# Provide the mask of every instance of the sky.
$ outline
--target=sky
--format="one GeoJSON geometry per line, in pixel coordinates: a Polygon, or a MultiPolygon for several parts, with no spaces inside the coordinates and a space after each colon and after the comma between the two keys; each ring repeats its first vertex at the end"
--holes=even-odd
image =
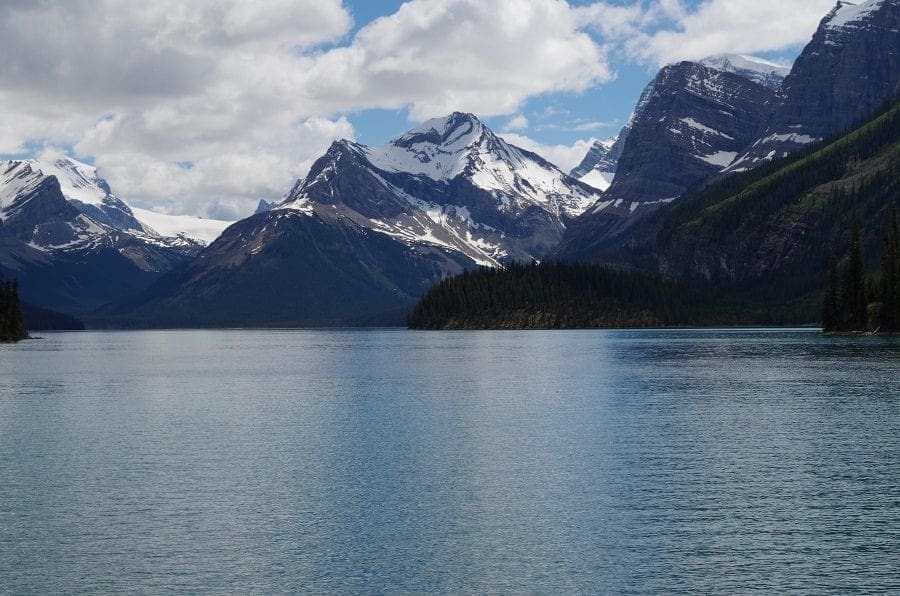
{"type": "Polygon", "coordinates": [[[42,0],[0,0],[0,159],[66,155],[94,164],[116,194],[134,205],[165,213],[234,219],[251,214],[259,199],[279,200],[335,139],[346,138],[377,146],[426,119],[458,111],[473,112],[509,141],[540,153],[567,171],[579,162],[594,139],[613,137],[627,120],[640,94],[662,65],[722,53],[751,54],[790,65],[836,0],[343,0],[42,0]]]}

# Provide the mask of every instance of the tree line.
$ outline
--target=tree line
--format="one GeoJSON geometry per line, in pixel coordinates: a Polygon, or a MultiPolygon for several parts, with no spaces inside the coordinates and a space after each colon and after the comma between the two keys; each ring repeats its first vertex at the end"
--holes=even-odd
{"type": "Polygon", "coordinates": [[[822,312],[823,327],[826,332],[859,332],[872,331],[892,333],[900,332],[900,235],[898,231],[898,218],[896,204],[892,209],[880,263],[880,270],[878,279],[866,276],[865,263],[858,227],[853,230],[848,255],[844,262],[840,264],[833,253],[830,261],[822,312]]]}
{"type": "Polygon", "coordinates": [[[23,322],[22,306],[19,297],[17,280],[4,280],[0,274],[0,342],[13,342],[26,339],[28,335],[23,322]]]}

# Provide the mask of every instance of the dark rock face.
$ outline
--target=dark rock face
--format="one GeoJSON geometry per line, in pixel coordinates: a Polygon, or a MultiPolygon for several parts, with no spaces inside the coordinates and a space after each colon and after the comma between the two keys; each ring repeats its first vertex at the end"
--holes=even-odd
{"type": "Polygon", "coordinates": [[[269,211],[275,207],[277,203],[273,202],[266,201],[261,198],[254,213],[256,214],[263,213],[269,211]]]}
{"type": "Polygon", "coordinates": [[[618,163],[624,149],[625,141],[630,128],[625,127],[617,138],[606,141],[595,141],[581,163],[570,172],[570,176],[582,180],[593,171],[595,171],[611,181],[616,172],[618,163]]]}
{"type": "Polygon", "coordinates": [[[688,190],[726,173],[741,172],[755,167],[771,159],[785,156],[817,140],[834,135],[871,115],[876,109],[900,91],[900,0],[869,0],[856,6],[843,1],[825,18],[776,94],[774,83],[759,84],[749,81],[739,61],[714,57],[702,63],[732,70],[710,76],[703,73],[704,66],[684,63],[663,69],[643,99],[617,167],[616,178],[604,198],[612,202],[603,210],[592,210],[570,225],[556,254],[569,259],[597,259],[600,253],[630,242],[630,226],[651,210],[652,202],[679,197],[688,190]],[[623,209],[631,202],[638,205],[633,211],[623,209]],[[728,126],[729,114],[738,126],[728,126]]]}
{"type": "Polygon", "coordinates": [[[844,131],[872,113],[900,89],[900,0],[871,0],[855,6],[842,2],[823,20],[817,32],[797,60],[791,73],[785,80],[783,88],[784,101],[777,112],[774,128],[778,130],[795,130],[819,139],[844,131]]]}
{"type": "Polygon", "coordinates": [[[812,142],[838,134],[865,119],[900,91],[900,0],[869,0],[858,5],[841,1],[822,21],[815,35],[798,58],[783,85],[771,124],[766,132],[730,170],[739,170],[750,168],[765,160],[786,155],[812,142]]]}
{"type": "Polygon", "coordinates": [[[613,183],[604,195],[602,202],[571,224],[556,252],[557,256],[568,259],[590,258],[591,253],[622,241],[633,223],[657,207],[675,199],[691,188],[715,176],[764,131],[769,115],[769,105],[776,95],[771,89],[739,75],[688,62],[683,62],[663,68],[643,96],[626,138],[613,183]]]}
{"type": "Polygon", "coordinates": [[[689,61],[663,68],[655,80],[645,106],[634,122],[618,164],[617,175],[605,198],[640,203],[676,198],[698,183],[716,174],[729,164],[743,148],[756,139],[765,126],[768,118],[767,105],[775,95],[770,89],[736,74],[719,71],[689,61]]]}

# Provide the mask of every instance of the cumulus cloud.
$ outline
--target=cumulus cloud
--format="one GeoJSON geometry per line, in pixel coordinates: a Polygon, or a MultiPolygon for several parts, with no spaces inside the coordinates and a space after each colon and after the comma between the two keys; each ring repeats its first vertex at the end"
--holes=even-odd
{"type": "Polygon", "coordinates": [[[412,0],[402,5],[395,14],[375,20],[360,31],[349,46],[326,53],[313,62],[306,88],[316,90],[318,100],[347,109],[374,107],[391,109],[409,107],[412,119],[418,120],[459,110],[490,116],[514,113],[529,97],[552,91],[582,91],[609,80],[612,75],[602,47],[583,31],[579,13],[565,2],[558,0],[412,0]]]}
{"type": "Polygon", "coordinates": [[[721,53],[763,53],[780,51],[807,42],[824,16],[836,4],[833,0],[708,0],[691,9],[681,0],[657,0],[644,5],[618,6],[601,1],[578,9],[582,19],[602,35],[607,42],[619,45],[630,57],[659,66],[682,60],[694,60],[721,53]]]}
{"type": "Polygon", "coordinates": [[[500,136],[509,143],[516,146],[538,154],[560,168],[563,172],[568,173],[580,164],[592,146],[596,139],[577,140],[571,145],[548,145],[540,143],[524,135],[513,133],[505,133],[500,136]]]}
{"type": "Polygon", "coordinates": [[[529,128],[529,120],[525,115],[521,114],[516,114],[504,125],[503,130],[505,132],[509,132],[517,130],[523,130],[529,128]]]}
{"type": "Polygon", "coordinates": [[[341,41],[352,25],[352,17],[340,0],[261,0],[249,3],[236,0],[159,0],[141,4],[123,0],[67,0],[32,3],[6,3],[0,25],[0,108],[7,117],[0,122],[0,153],[22,153],[40,143],[71,146],[79,157],[92,157],[116,192],[139,205],[175,212],[195,212],[208,215],[245,214],[257,197],[281,194],[335,136],[353,137],[353,130],[346,118],[321,119],[303,110],[299,89],[285,89],[278,74],[301,67],[306,54],[322,43],[341,41]]]}

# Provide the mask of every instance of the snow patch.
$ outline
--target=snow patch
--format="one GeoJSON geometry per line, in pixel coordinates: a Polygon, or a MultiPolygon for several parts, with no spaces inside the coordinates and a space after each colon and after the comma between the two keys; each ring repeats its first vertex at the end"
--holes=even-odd
{"type": "Polygon", "coordinates": [[[235,222],[201,218],[196,216],[180,215],[169,215],[138,208],[132,208],[135,217],[153,231],[163,236],[170,237],[182,237],[198,241],[204,244],[209,244],[219,237],[224,230],[235,222]]]}

